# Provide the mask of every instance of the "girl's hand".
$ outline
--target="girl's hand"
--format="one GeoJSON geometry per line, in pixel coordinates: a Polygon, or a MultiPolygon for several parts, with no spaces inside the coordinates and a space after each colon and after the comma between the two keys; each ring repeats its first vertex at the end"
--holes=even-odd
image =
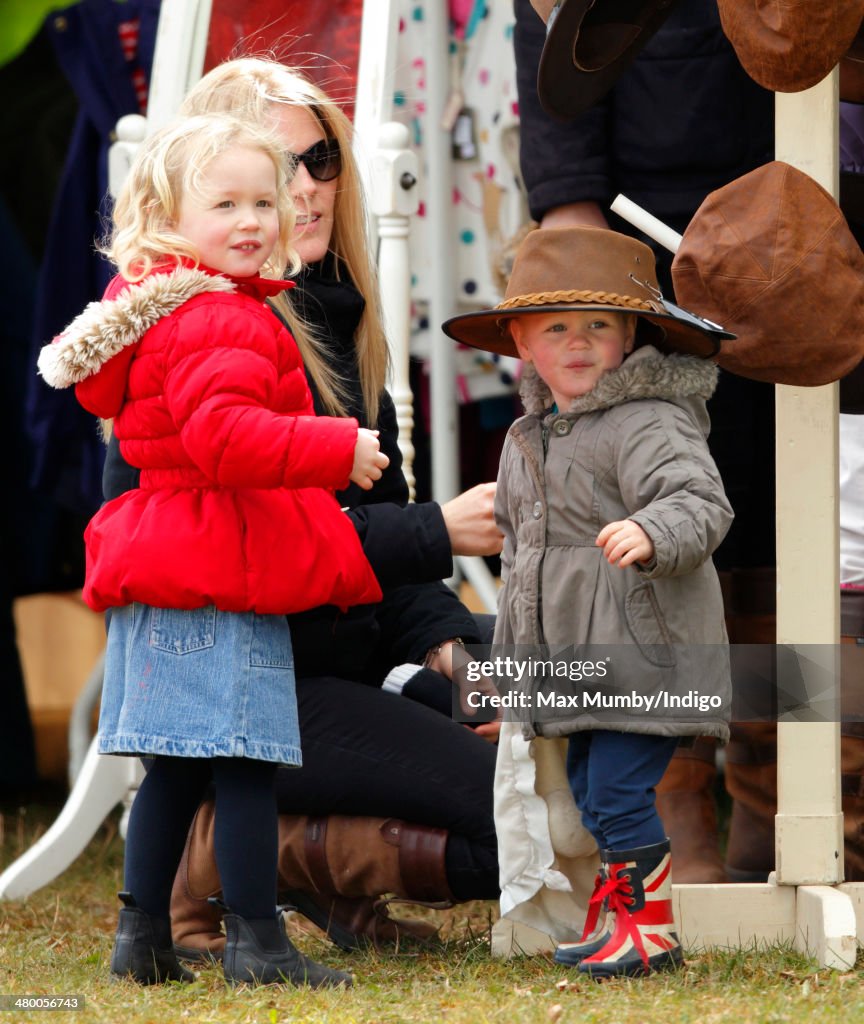
{"type": "Polygon", "coordinates": [[[381,452],[378,437],[379,432],[359,427],[355,450],[353,467],[350,476],[350,480],[365,490],[371,489],[375,481],[380,479],[384,470],[389,464],[389,458],[381,452]]]}
{"type": "Polygon", "coordinates": [[[645,531],[634,521],[628,519],[607,524],[596,537],[596,545],[603,548],[603,553],[610,564],[618,564],[621,569],[627,567],[635,562],[644,563],[650,562],[654,554],[654,545],[645,531]]]}

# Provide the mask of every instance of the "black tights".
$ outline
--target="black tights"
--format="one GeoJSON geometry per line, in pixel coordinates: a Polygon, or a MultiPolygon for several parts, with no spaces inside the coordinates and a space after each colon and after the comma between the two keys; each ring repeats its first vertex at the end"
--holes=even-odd
{"type": "Polygon", "coordinates": [[[225,901],[231,911],[251,920],[275,917],[277,866],[277,813],[274,789],[276,763],[240,758],[199,759],[158,756],[152,761],[134,801],[129,818],[126,841],[124,884],[140,908],[155,916],[168,917],[171,890],[194,815],[212,779],[215,791],[214,847],[225,901]]]}

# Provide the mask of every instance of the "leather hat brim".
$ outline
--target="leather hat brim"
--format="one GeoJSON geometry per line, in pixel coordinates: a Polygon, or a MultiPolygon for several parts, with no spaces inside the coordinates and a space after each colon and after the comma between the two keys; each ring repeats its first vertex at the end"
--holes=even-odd
{"type": "Polygon", "coordinates": [[[658,330],[643,333],[643,338],[637,331],[637,344],[643,340],[666,352],[676,352],[708,359],[718,354],[723,340],[735,339],[735,335],[721,329],[700,328],[683,321],[672,314],[650,313],[609,305],[586,304],[550,305],[544,305],[476,311],[450,318],[442,324],[442,329],[449,337],[465,345],[498,354],[518,358],[519,354],[504,321],[518,315],[570,311],[586,309],[622,313],[632,312],[658,330]]]}
{"type": "Polygon", "coordinates": [[[642,26],[623,26],[618,30],[608,25],[608,38],[592,71],[581,68],[575,63],[574,46],[586,15],[593,6],[595,0],[565,0],[548,30],[539,65],[537,82],[538,94],[542,107],[551,116],[565,121],[575,118],[599,101],[612,87],[620,75],[635,58],[664,21],[677,0],[671,0],[648,16],[642,26]],[[635,29],[628,33],[625,28],[635,29]]]}

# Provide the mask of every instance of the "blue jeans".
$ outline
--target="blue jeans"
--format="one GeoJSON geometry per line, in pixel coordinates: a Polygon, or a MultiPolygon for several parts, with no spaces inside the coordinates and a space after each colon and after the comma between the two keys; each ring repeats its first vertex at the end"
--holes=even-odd
{"type": "Polygon", "coordinates": [[[677,737],[598,730],[578,732],[569,737],[567,772],[574,799],[581,812],[584,826],[592,833],[601,850],[623,851],[663,842],[667,836],[656,809],[654,789],[667,768],[678,742],[677,737]]]}

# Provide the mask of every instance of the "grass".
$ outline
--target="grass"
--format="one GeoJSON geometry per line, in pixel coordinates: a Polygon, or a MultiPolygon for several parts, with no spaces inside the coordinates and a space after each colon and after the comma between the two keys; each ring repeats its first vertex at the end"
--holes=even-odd
{"type": "MultiPolygon", "coordinates": [[[[228,989],[217,966],[205,968],[194,985],[141,988],[129,982],[111,983],[108,970],[122,870],[123,842],[111,817],[73,866],[51,885],[22,901],[0,902],[0,994],[80,994],[86,999],[84,1010],[52,1013],[50,1022],[125,1024],[282,1024],[289,1021],[299,1024],[407,1024],[411,1022],[444,1022],[448,1024],[555,1024],[645,1024],[823,1022],[864,1020],[864,972],[834,973],[815,969],[813,963],[785,948],[704,953],[687,958],[685,969],[676,974],[598,984],[583,979],[543,957],[502,961],[490,958],[487,942],[496,907],[491,903],[470,903],[434,915],[442,924],[442,945],[417,955],[346,954],[331,946],[314,927],[295,919],[289,924],[293,940],[309,955],[329,965],[354,972],[354,990],[313,992],[288,988],[228,989]]],[[[59,807],[32,805],[2,813],[2,868],[21,854],[55,817],[59,807]]],[[[0,1010],[0,1023],[38,1021],[39,1011],[0,1010]]]]}

